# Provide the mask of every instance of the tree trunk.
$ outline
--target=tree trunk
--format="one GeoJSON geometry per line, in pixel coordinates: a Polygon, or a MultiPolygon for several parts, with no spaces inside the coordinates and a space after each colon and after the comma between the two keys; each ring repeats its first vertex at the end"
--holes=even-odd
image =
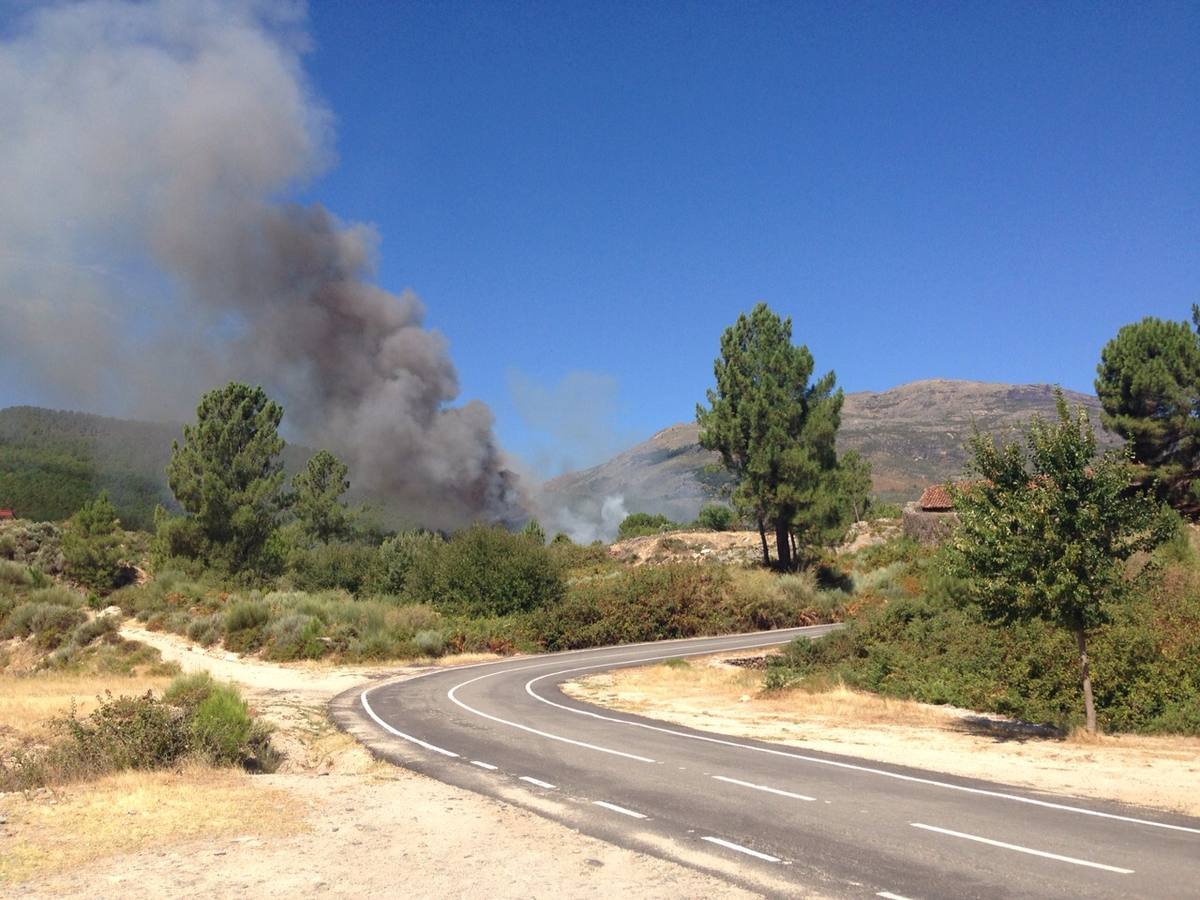
{"type": "Polygon", "coordinates": [[[1086,647],[1086,638],[1084,628],[1080,626],[1074,629],[1078,647],[1086,716],[1086,729],[1089,735],[1096,734],[1096,717],[1089,665],[1086,647]]]}
{"type": "Polygon", "coordinates": [[[760,515],[757,520],[761,543],[763,556],[763,565],[769,567],[770,561],[769,551],[763,519],[760,515]]]}
{"type": "Polygon", "coordinates": [[[786,571],[792,570],[792,557],[790,545],[790,531],[788,527],[786,517],[780,516],[776,524],[776,533],[777,555],[780,569],[786,571]]]}
{"type": "Polygon", "coordinates": [[[795,566],[799,567],[800,563],[798,544],[794,533],[790,533],[789,535],[791,543],[792,559],[795,566]]]}

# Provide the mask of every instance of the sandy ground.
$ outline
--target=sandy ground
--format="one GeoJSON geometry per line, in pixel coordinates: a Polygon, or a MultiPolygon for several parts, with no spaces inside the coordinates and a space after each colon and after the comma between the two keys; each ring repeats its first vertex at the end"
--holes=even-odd
{"type": "Polygon", "coordinates": [[[289,757],[278,774],[257,776],[209,770],[122,774],[98,783],[24,795],[0,795],[0,897],[45,898],[71,896],[139,898],[185,895],[251,897],[335,896],[358,897],[603,897],[623,894],[640,897],[749,897],[753,895],[686,867],[606,844],[519,808],[374,761],[360,745],[331,727],[323,711],[331,696],[368,678],[375,670],[319,666],[284,666],[193,647],[176,636],[125,626],[121,633],[153,645],[186,671],[207,670],[219,679],[237,681],[257,712],[277,725],[276,742],[289,757]]]}
{"type": "Polygon", "coordinates": [[[955,709],[888,699],[841,689],[820,693],[793,691],[762,695],[760,673],[727,665],[715,657],[671,666],[659,665],[592,676],[563,687],[566,692],[593,703],[701,729],[1000,782],[1085,798],[1100,798],[1200,816],[1200,738],[1111,736],[1056,738],[1004,720],[955,709]]]}

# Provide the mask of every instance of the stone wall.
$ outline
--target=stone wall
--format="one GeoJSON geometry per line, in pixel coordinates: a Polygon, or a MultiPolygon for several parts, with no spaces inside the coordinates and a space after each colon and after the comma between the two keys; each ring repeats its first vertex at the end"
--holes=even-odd
{"type": "Polygon", "coordinates": [[[945,539],[957,524],[958,520],[957,514],[952,511],[944,512],[931,512],[920,509],[918,503],[914,501],[906,504],[903,509],[902,524],[904,534],[924,544],[939,543],[945,539]]]}

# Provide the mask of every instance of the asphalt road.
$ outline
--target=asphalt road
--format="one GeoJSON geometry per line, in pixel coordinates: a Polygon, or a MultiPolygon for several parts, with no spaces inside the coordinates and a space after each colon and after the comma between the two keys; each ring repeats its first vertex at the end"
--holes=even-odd
{"type": "MultiPolygon", "coordinates": [[[[768,895],[921,898],[1085,897],[1200,897],[1200,820],[1103,802],[1050,795],[998,784],[881,763],[704,732],[598,708],[565,696],[557,686],[581,675],[676,657],[764,647],[828,631],[820,627],[589,650],[432,671],[418,677],[360,687],[335,699],[332,712],[341,725],[393,761],[454,784],[539,811],[596,837],[703,869],[768,895]]],[[[486,874],[480,873],[480,896],[486,895],[486,874]]],[[[1198,792],[1200,779],[1179,789],[1198,792]]]]}

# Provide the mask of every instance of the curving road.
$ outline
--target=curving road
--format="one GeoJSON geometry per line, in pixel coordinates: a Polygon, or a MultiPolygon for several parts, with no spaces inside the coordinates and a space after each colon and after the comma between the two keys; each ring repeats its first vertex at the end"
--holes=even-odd
{"type": "MultiPolygon", "coordinates": [[[[334,719],[382,756],[437,778],[539,811],[596,837],[694,866],[769,895],[908,898],[1087,897],[1200,897],[1200,819],[1048,794],[892,765],[713,734],[598,708],[563,695],[558,685],[586,674],[670,658],[779,645],[801,635],[818,636],[832,625],[772,632],[595,649],[437,670],[415,677],[357,688],[334,699],[334,719]]],[[[1179,790],[1200,791],[1198,781],[1179,790]]]]}

